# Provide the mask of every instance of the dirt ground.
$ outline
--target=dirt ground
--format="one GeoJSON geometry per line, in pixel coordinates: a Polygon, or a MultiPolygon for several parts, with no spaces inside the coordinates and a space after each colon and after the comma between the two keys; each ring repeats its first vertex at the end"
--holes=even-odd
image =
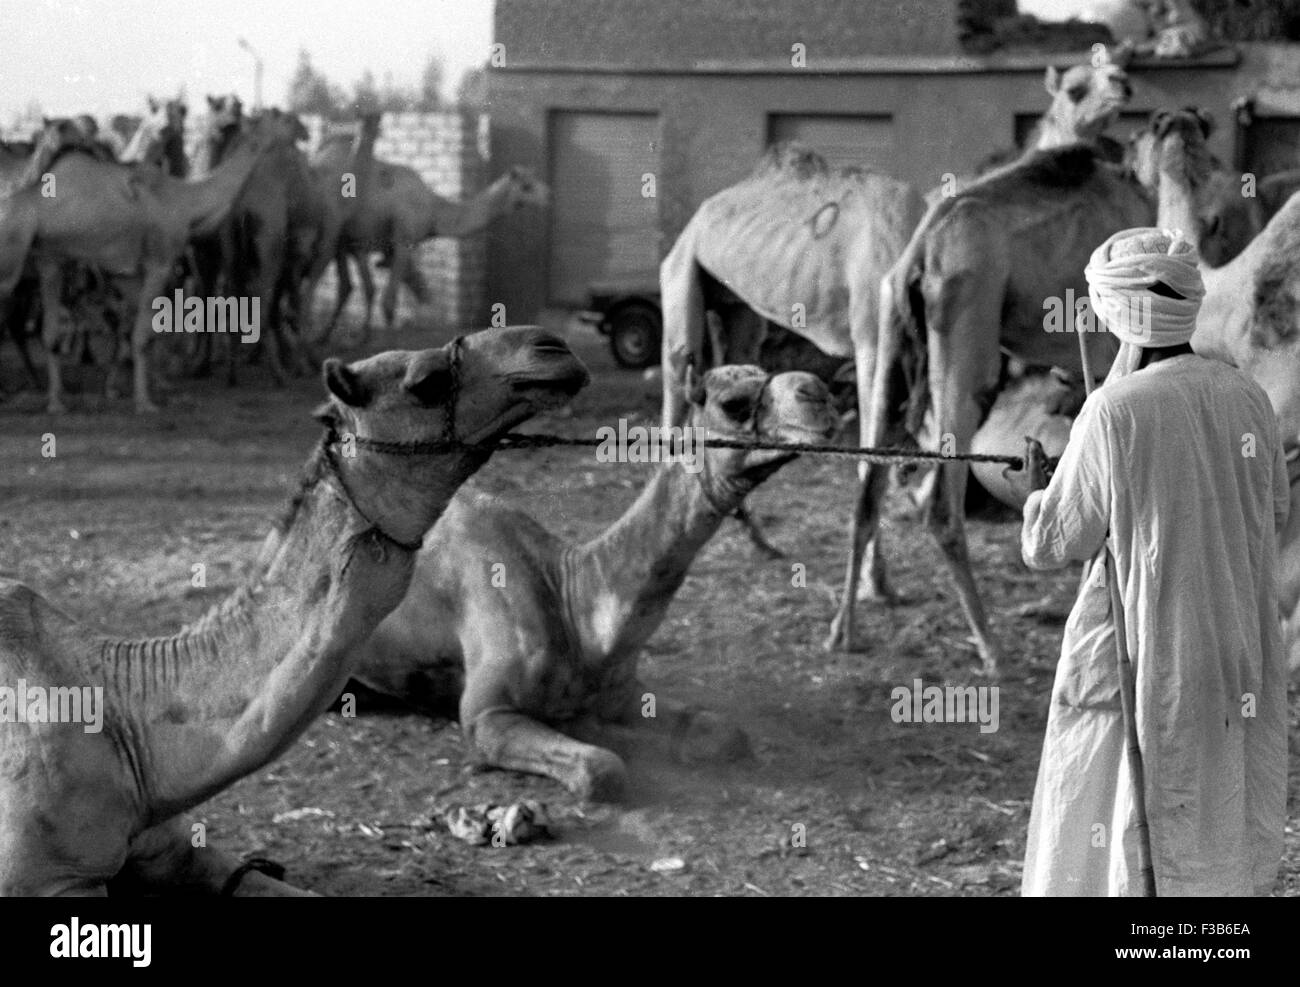
{"type": "MultiPolygon", "coordinates": [[[[655,692],[729,714],[749,732],[755,758],[734,765],[687,767],[646,756],[631,760],[632,797],[620,808],[584,805],[551,780],[468,768],[456,724],[396,713],[325,716],[281,759],[196,810],[210,840],[235,853],[268,855],[286,865],[290,881],[328,895],[1009,895],[1018,893],[1025,830],[1061,629],[1078,576],[1073,569],[1044,578],[1022,568],[1014,521],[974,521],[970,533],[977,574],[1005,653],[997,732],[982,734],[976,724],[917,725],[892,723],[890,692],[901,684],[979,684],[976,658],[934,545],[898,499],[887,526],[887,559],[906,606],[861,611],[873,647],[868,655],[827,654],[821,648],[840,585],[854,468],[843,459],[794,462],[752,498],[757,516],[788,557],[774,562],[757,556],[734,521],[727,524],[700,557],[641,662],[642,677],[655,692]],[[528,798],[545,802],[555,822],[556,839],[518,847],[473,847],[452,837],[438,818],[445,807],[528,798]],[[806,565],[806,589],[792,585],[792,564],[806,565]],[[685,866],[665,874],[650,865],[678,857],[685,866]]],[[[100,370],[73,374],[72,414],[54,421],[30,389],[0,404],[0,571],[19,576],[68,612],[105,631],[135,635],[165,633],[197,617],[238,583],[318,433],[309,415],[323,393],[313,378],[276,391],[255,367],[238,390],[213,382],[172,381],[159,416],[142,419],[100,397],[100,370]],[[190,586],[191,565],[206,564],[207,588],[190,586]],[[41,457],[42,435],[56,436],[57,457],[41,457]]],[[[484,489],[523,501],[543,523],[571,538],[592,536],[630,504],[651,467],[597,464],[590,448],[500,453],[475,480],[484,489]]],[[[569,336],[596,378],[568,413],[544,416],[531,427],[581,436],[621,416],[655,418],[658,385],[614,366],[602,339],[584,329],[569,336]]],[[[1276,893],[1300,894],[1300,760],[1293,756],[1286,859],[1276,893]]],[[[409,331],[384,338],[383,347],[436,345],[448,338],[409,331]]],[[[11,347],[0,350],[0,378],[11,391],[18,381],[11,347]]],[[[1292,755],[1300,738],[1293,716],[1292,755]]]]}

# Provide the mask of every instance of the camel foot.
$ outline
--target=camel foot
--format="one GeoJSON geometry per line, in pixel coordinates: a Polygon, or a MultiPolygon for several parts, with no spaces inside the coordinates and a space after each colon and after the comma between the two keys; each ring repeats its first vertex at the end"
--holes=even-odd
{"type": "Polygon", "coordinates": [[[824,640],[823,647],[826,652],[864,653],[869,650],[867,643],[859,637],[852,620],[845,617],[841,612],[833,618],[828,636],[824,640]]]}
{"type": "Polygon", "coordinates": [[[135,411],[137,414],[150,415],[159,413],[161,409],[154,402],[147,400],[141,401],[137,400],[135,403],[135,411]]]}
{"type": "Polygon", "coordinates": [[[586,759],[582,766],[580,779],[570,787],[574,793],[585,800],[600,802],[618,802],[624,798],[627,786],[626,769],[621,759],[611,752],[602,750],[596,755],[586,759]]]}
{"type": "Polygon", "coordinates": [[[855,598],[856,602],[888,607],[896,607],[905,605],[910,602],[910,598],[901,595],[888,585],[883,583],[873,584],[869,581],[865,581],[860,584],[855,598]]]}
{"type": "Polygon", "coordinates": [[[53,415],[61,415],[67,413],[67,407],[62,401],[52,400],[47,403],[47,413],[53,415]]]}

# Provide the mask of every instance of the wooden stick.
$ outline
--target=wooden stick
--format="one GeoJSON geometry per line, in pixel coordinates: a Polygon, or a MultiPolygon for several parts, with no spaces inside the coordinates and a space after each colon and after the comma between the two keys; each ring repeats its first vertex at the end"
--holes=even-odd
{"type": "MultiPolygon", "coordinates": [[[[1135,808],[1139,878],[1143,897],[1157,897],[1145,796],[1145,775],[1136,720],[1136,689],[1135,672],[1128,650],[1123,606],[1114,558],[1107,544],[1102,550],[1114,628],[1122,714],[1126,741],[1126,757],[1135,808]]],[[[1095,388],[1085,334],[1079,330],[1078,335],[1086,392],[1089,396],[1095,388]]],[[[1085,563],[1084,580],[1090,570],[1085,563]]]]}

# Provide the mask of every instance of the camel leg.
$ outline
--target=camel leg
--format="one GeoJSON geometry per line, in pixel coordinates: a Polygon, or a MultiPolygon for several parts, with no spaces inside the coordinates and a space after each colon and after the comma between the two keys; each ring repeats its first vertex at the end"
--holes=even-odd
{"type": "Polygon", "coordinates": [[[141,414],[154,413],[160,409],[150,400],[149,391],[147,352],[152,339],[152,308],[148,301],[164,293],[170,280],[174,263],[172,259],[156,262],[146,267],[136,299],[131,340],[131,353],[133,364],[133,383],[135,411],[141,414]]]}
{"type": "Polygon", "coordinates": [[[24,278],[19,280],[3,311],[2,317],[32,385],[38,389],[42,387],[42,383],[33,363],[27,341],[27,328],[34,312],[39,316],[39,284],[36,279],[24,278]]]}
{"type": "MultiPolygon", "coordinates": [[[[854,344],[859,406],[859,436],[863,447],[884,446],[895,411],[892,407],[891,382],[903,342],[903,329],[892,317],[892,295],[886,282],[873,302],[868,296],[859,305],[856,297],[851,315],[851,333],[854,344]],[[873,304],[877,314],[874,325],[867,319],[873,304]]],[[[851,524],[845,582],[839,606],[824,645],[826,650],[863,651],[867,649],[857,632],[855,611],[863,562],[867,562],[869,596],[886,603],[895,599],[887,582],[879,536],[881,508],[889,486],[889,466],[878,462],[862,461],[859,465],[859,489],[851,524]]]]}
{"type": "Polygon", "coordinates": [[[721,763],[753,756],[747,734],[723,715],[690,706],[656,695],[653,716],[647,716],[640,697],[650,690],[638,684],[617,720],[605,720],[589,717],[576,722],[565,730],[576,739],[629,756],[636,752],[653,752],[679,763],[721,763]]]}
{"type": "MultiPolygon", "coordinates": [[[[242,864],[234,856],[212,847],[192,845],[192,829],[182,819],[176,819],[144,831],[132,841],[126,866],[113,883],[114,892],[191,894],[196,895],[218,895],[242,864]]],[[[230,894],[234,896],[316,896],[258,871],[247,871],[230,894]]]]}
{"type": "Polygon", "coordinates": [[[418,264],[418,250],[412,247],[408,254],[408,262],[401,268],[401,280],[410,290],[420,304],[427,304],[430,298],[430,291],[426,280],[418,264]]]}
{"type": "MultiPolygon", "coordinates": [[[[285,386],[286,378],[281,352],[283,341],[279,316],[276,308],[278,283],[284,263],[284,230],[280,228],[268,228],[259,233],[254,244],[256,276],[250,280],[250,294],[259,299],[259,314],[262,330],[259,342],[267,362],[267,367],[277,388],[285,386]]],[[[232,338],[231,350],[235,345],[232,338]]]]}
{"type": "Polygon", "coordinates": [[[626,769],[621,759],[609,750],[573,739],[518,712],[502,707],[493,707],[478,713],[467,712],[462,704],[461,722],[468,744],[485,765],[551,777],[582,798],[598,801],[618,801],[626,789],[626,769]]]}
{"type": "MultiPolygon", "coordinates": [[[[399,286],[406,280],[408,268],[414,266],[410,245],[404,242],[398,242],[394,247],[394,253],[391,265],[381,298],[381,307],[387,329],[391,331],[394,327],[399,286]]],[[[369,257],[364,255],[364,266],[369,269],[369,257]]]]}
{"type": "MultiPolygon", "coordinates": [[[[705,321],[711,344],[713,366],[728,364],[757,364],[767,330],[767,321],[747,306],[740,303],[728,306],[725,313],[714,309],[706,310],[705,321]]],[[[742,524],[751,543],[762,556],[769,559],[783,559],[785,554],[770,542],[747,508],[743,505],[737,509],[735,517],[742,524]]]]}
{"type": "Polygon", "coordinates": [[[358,271],[358,275],[362,285],[364,300],[364,315],[358,338],[354,344],[359,347],[366,345],[369,339],[376,290],[368,252],[360,251],[353,255],[358,271]]]}
{"type": "Polygon", "coordinates": [[[324,333],[324,338],[328,338],[335,328],[353,290],[352,282],[347,252],[340,248],[335,254],[334,259],[336,273],[337,289],[335,308],[324,333]]]}
{"type": "Polygon", "coordinates": [[[39,273],[42,314],[42,339],[47,355],[47,411],[51,414],[62,414],[67,410],[63,400],[63,389],[61,355],[60,351],[64,342],[61,321],[62,276],[63,272],[61,263],[55,260],[44,260],[39,263],[39,273]]]}
{"type": "MultiPolygon", "coordinates": [[[[970,467],[963,461],[940,466],[927,504],[926,517],[927,526],[936,539],[953,578],[961,607],[972,632],[986,673],[991,676],[997,675],[998,655],[971,569],[964,524],[965,496],[970,467]]],[[[929,377],[934,403],[935,432],[939,440],[960,454],[969,452],[972,439],[980,423],[980,407],[976,397],[980,381],[987,376],[976,364],[976,356],[959,353],[951,337],[930,331],[928,345],[930,357],[929,377]]]]}

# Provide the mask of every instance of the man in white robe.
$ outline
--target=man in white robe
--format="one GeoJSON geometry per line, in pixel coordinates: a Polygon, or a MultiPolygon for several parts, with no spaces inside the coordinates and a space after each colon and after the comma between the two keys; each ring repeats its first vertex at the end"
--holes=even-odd
{"type": "Polygon", "coordinates": [[[1275,585],[1277,535],[1287,520],[1289,493],[1278,428],[1267,396],[1246,373],[1192,353],[1189,343],[1203,291],[1194,247],[1168,233],[1146,229],[1119,232],[1095,252],[1087,270],[1094,313],[1123,344],[1105,383],[1084,403],[1052,481],[1041,490],[1042,450],[1030,447],[1025,470],[1009,474],[1028,496],[1023,508],[1022,557],[1032,569],[1055,569],[1080,560],[1091,564],[1066,625],[1030,819],[1022,887],[1023,895],[1142,895],[1137,817],[1130,777],[1104,548],[1109,543],[1120,591],[1128,654],[1135,673],[1135,710],[1155,893],[1159,896],[1268,894],[1275,881],[1282,851],[1287,779],[1286,667],[1275,585]]]}

